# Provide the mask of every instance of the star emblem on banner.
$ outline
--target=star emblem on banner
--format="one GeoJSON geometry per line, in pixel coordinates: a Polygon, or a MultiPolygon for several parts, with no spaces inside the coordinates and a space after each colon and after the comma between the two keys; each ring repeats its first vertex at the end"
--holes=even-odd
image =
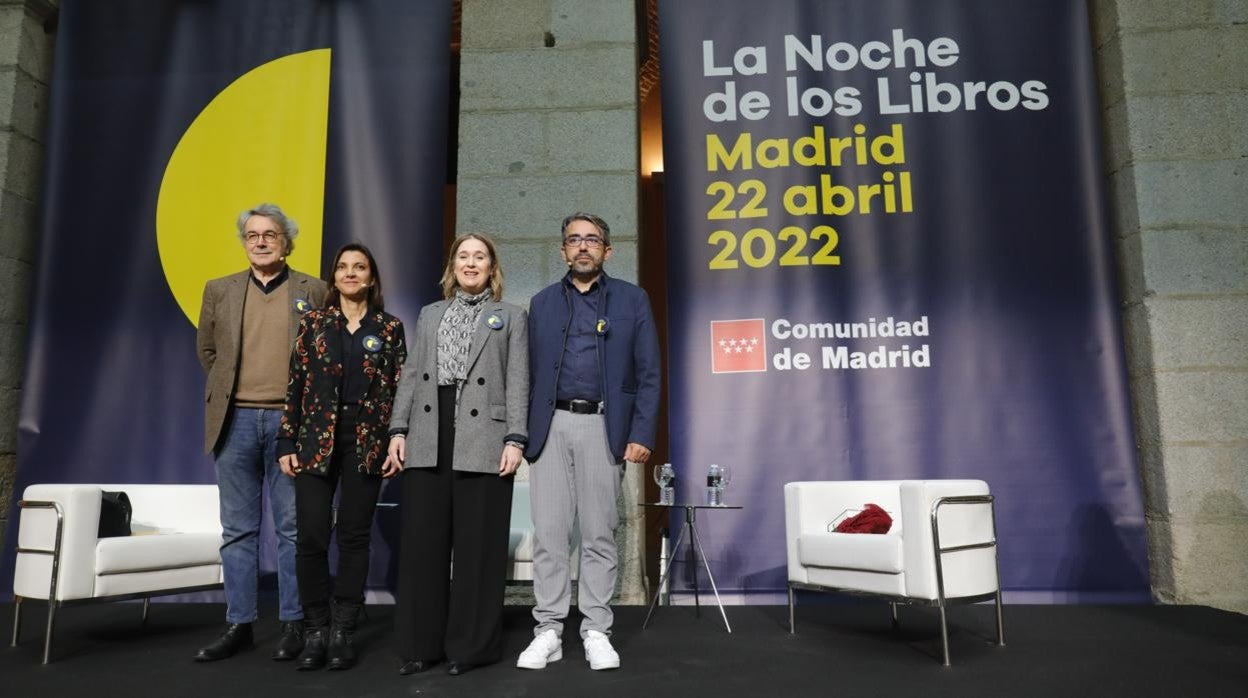
{"type": "Polygon", "coordinates": [[[762,372],[767,370],[766,341],[765,333],[766,327],[765,320],[761,318],[736,320],[711,321],[710,325],[712,342],[711,363],[712,373],[762,372]]]}

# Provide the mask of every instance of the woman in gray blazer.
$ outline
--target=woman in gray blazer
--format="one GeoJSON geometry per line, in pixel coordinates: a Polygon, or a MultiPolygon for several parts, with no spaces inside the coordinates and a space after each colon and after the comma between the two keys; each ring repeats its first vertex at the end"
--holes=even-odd
{"type": "Polygon", "coordinates": [[[444,300],[430,304],[421,310],[394,404],[387,461],[402,465],[401,540],[396,611],[396,648],[403,661],[399,672],[405,675],[425,671],[445,658],[451,676],[500,660],[502,652],[502,621],[513,477],[527,440],[528,365],[527,352],[527,314],[520,307],[502,301],[503,277],[494,243],[486,235],[468,234],[454,240],[442,279],[444,300]]]}

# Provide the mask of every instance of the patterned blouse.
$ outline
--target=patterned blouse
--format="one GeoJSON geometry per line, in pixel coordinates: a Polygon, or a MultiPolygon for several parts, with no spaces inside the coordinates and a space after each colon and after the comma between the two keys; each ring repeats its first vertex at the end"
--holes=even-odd
{"type": "Polygon", "coordinates": [[[490,297],[491,293],[489,287],[478,294],[468,294],[460,288],[455,288],[455,299],[449,304],[440,322],[437,334],[437,385],[441,386],[462,384],[466,377],[468,369],[467,363],[473,334],[483,308],[483,301],[490,297]]]}

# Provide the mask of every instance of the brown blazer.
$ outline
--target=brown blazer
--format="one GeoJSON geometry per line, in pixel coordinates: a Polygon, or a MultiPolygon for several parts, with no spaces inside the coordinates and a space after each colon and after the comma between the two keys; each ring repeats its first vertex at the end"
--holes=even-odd
{"type": "MultiPolygon", "coordinates": [[[[205,391],[205,451],[211,454],[222,435],[234,393],[241,351],[241,338],[244,303],[252,272],[248,270],[211,280],[205,285],[198,326],[197,345],[199,360],[207,375],[205,391]]],[[[289,341],[286,346],[272,349],[282,352],[283,357],[289,356],[294,343],[301,313],[323,305],[327,290],[323,281],[291,269],[289,279],[291,300],[289,341]]]]}

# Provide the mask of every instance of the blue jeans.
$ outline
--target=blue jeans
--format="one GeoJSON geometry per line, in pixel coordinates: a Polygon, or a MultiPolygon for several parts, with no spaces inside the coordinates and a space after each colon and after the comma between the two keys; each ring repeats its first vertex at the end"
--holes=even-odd
{"type": "Polygon", "coordinates": [[[296,531],[294,480],[281,472],[276,455],[276,440],[282,410],[273,409],[234,408],[224,441],[214,454],[220,495],[220,515],[223,532],[221,551],[227,608],[226,619],[228,623],[250,623],[258,618],[259,543],[263,510],[263,492],[266,482],[277,540],[277,564],[279,599],[279,621],[291,621],[303,619],[296,581],[296,531]]]}

